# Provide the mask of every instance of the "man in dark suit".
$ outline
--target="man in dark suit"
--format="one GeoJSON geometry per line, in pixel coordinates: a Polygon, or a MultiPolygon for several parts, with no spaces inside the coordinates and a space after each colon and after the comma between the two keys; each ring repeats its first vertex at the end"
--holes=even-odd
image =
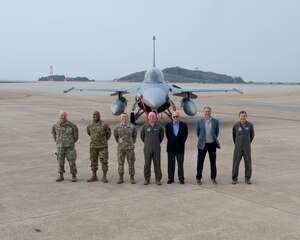
{"type": "Polygon", "coordinates": [[[167,142],[168,166],[168,179],[167,183],[170,184],[174,182],[175,164],[175,158],[177,159],[178,167],[178,176],[180,184],[184,184],[184,171],[183,164],[184,160],[185,142],[187,138],[188,134],[188,129],[187,124],[181,121],[180,120],[180,116],[179,112],[175,111],[172,115],[172,119],[173,121],[167,124],[165,128],[166,132],[167,142]]]}

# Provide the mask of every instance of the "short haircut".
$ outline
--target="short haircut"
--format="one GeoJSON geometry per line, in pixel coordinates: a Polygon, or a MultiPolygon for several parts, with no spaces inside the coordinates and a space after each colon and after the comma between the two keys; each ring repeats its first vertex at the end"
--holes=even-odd
{"type": "Polygon", "coordinates": [[[176,115],[180,116],[180,113],[177,111],[175,111],[172,113],[172,117],[174,114],[178,114],[176,115]]]}
{"type": "Polygon", "coordinates": [[[245,114],[247,117],[247,112],[243,110],[239,112],[239,117],[241,114],[245,114]]]}
{"type": "Polygon", "coordinates": [[[67,112],[63,110],[62,109],[59,113],[59,115],[65,114],[67,117],[67,112]]]}

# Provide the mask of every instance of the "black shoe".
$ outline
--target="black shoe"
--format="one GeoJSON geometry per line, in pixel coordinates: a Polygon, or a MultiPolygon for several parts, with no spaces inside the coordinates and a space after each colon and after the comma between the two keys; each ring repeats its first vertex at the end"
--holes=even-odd
{"type": "Polygon", "coordinates": [[[171,184],[175,181],[172,180],[169,180],[168,179],[167,184],[171,184]]]}
{"type": "Polygon", "coordinates": [[[200,179],[197,179],[197,184],[199,185],[203,184],[202,183],[200,179]]]}
{"type": "Polygon", "coordinates": [[[180,184],[184,184],[184,180],[180,180],[180,184]]]}
{"type": "Polygon", "coordinates": [[[217,183],[216,179],[211,179],[212,183],[216,185],[217,185],[217,183]]]}

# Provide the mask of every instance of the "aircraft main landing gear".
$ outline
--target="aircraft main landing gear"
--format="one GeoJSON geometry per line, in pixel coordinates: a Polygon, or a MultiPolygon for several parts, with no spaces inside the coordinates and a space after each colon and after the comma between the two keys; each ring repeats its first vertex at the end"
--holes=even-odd
{"type": "Polygon", "coordinates": [[[131,112],[130,117],[130,123],[131,123],[135,125],[136,124],[135,121],[136,121],[135,114],[134,112],[131,112]]]}

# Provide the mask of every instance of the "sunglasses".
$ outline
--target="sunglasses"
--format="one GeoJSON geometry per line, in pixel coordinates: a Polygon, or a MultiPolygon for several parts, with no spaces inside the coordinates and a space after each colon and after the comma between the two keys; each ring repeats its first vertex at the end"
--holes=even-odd
{"type": "Polygon", "coordinates": [[[172,116],[172,118],[178,118],[180,116],[172,116]]]}

